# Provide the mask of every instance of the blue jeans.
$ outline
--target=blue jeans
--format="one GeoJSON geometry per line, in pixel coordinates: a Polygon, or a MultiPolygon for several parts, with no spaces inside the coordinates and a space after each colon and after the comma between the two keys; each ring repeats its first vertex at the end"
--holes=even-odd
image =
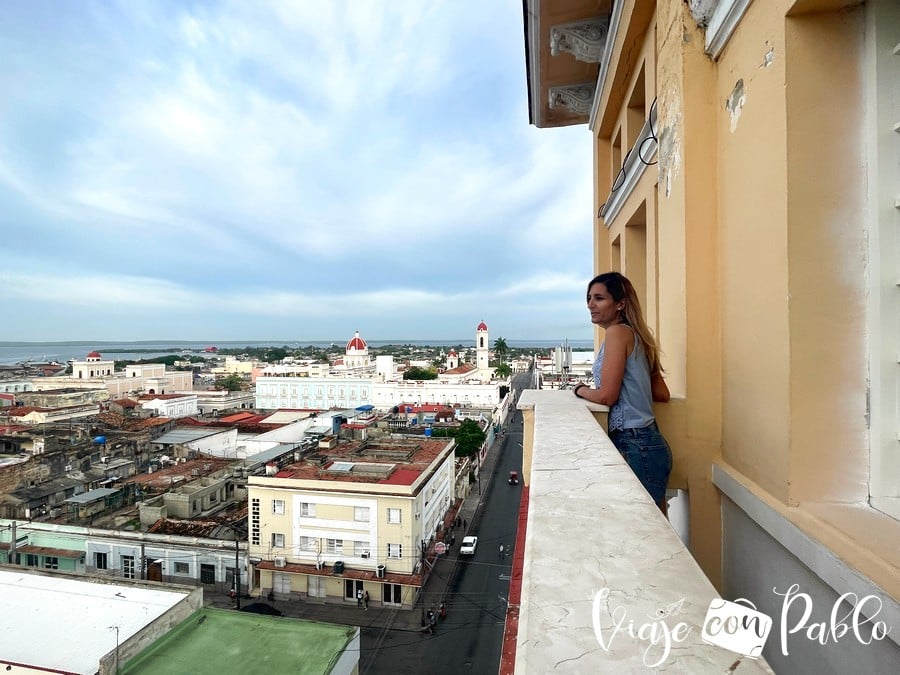
{"type": "Polygon", "coordinates": [[[634,473],[651,496],[655,503],[660,504],[664,501],[668,480],[672,467],[672,455],[668,444],[660,432],[656,423],[652,423],[646,427],[634,429],[612,430],[608,435],[634,473]]]}

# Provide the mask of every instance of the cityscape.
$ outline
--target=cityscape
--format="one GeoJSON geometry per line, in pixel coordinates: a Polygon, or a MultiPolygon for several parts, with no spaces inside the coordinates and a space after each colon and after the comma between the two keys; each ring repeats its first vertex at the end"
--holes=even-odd
{"type": "MultiPolygon", "coordinates": [[[[358,331],[342,345],[162,348],[163,354],[123,362],[94,350],[67,363],[27,361],[0,366],[0,562],[39,574],[81,579],[68,602],[51,577],[5,577],[4,588],[15,585],[48,604],[34,614],[44,623],[89,609],[92,618],[51,649],[34,650],[25,639],[11,661],[82,672],[124,667],[125,672],[158,672],[178,663],[188,670],[208,646],[193,633],[194,625],[205,625],[243,644],[239,662],[251,663],[285,636],[308,645],[279,658],[275,672],[335,666],[318,651],[325,642],[343,666],[373,672],[404,672],[401,662],[446,673],[465,666],[448,651],[444,665],[429,662],[435,651],[377,648],[379,632],[427,638],[459,631],[490,606],[467,607],[460,589],[483,568],[509,568],[516,543],[517,490],[507,490],[489,498],[497,481],[517,487],[523,434],[514,423],[517,392],[546,382],[557,388],[588,372],[592,353],[581,354],[582,372],[572,368],[572,349],[564,343],[554,349],[511,348],[481,321],[468,345],[441,347],[405,344],[371,348],[358,331]],[[250,644],[242,634],[260,620],[282,626],[250,644]],[[138,599],[112,609],[106,596],[133,595],[138,599]],[[297,619],[293,631],[273,617],[297,619]],[[487,553],[488,547],[500,549],[499,563],[487,553]]],[[[495,630],[471,634],[482,654],[474,659],[478,669],[497,669],[502,639],[495,630]]],[[[509,573],[494,582],[498,597],[508,593],[509,573]]],[[[20,635],[36,627],[18,624],[20,635]]]]}
{"type": "Polygon", "coordinates": [[[39,0],[0,7],[0,222],[3,232],[0,317],[0,666],[8,673],[544,674],[549,673],[897,673],[900,667],[900,6],[895,0],[501,0],[492,3],[350,2],[54,3],[39,0]]]}

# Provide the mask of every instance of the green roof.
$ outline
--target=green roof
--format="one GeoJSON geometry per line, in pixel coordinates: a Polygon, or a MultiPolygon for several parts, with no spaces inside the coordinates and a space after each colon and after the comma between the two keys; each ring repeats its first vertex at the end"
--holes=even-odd
{"type": "Polygon", "coordinates": [[[357,628],[290,618],[268,616],[222,609],[203,608],[167,633],[126,664],[120,672],[129,674],[152,673],[176,673],[209,674],[262,672],[319,675],[330,673],[341,654],[354,638],[357,628]]]}

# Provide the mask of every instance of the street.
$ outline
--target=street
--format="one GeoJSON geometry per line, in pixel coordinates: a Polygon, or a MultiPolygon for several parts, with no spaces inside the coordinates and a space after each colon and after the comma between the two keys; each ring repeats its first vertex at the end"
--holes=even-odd
{"type": "MultiPolygon", "coordinates": [[[[512,410],[505,432],[489,451],[497,454],[492,474],[481,479],[481,504],[467,532],[478,537],[476,552],[471,558],[441,559],[438,564],[457,565],[444,598],[425,596],[426,606],[413,611],[421,612],[444,601],[448,613],[433,635],[406,630],[363,629],[361,636],[360,673],[372,675],[381,673],[406,674],[496,673],[499,665],[521,488],[521,484],[509,485],[506,478],[512,469],[521,475],[522,414],[512,410]]],[[[529,386],[530,374],[513,376],[513,386],[516,391],[529,386]]]]}

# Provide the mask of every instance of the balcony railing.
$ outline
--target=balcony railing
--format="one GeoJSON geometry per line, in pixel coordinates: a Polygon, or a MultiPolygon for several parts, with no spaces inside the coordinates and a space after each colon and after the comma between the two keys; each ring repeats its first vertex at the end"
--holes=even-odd
{"type": "MultiPolygon", "coordinates": [[[[575,398],[570,391],[523,391],[517,406],[524,416],[523,494],[501,673],[651,672],[658,669],[687,673],[772,673],[767,663],[705,641],[701,634],[712,601],[728,609],[665,517],[660,512],[607,437],[596,416],[605,408],[575,398]]],[[[721,618],[706,625],[721,639],[733,625],[721,618]]]]}

